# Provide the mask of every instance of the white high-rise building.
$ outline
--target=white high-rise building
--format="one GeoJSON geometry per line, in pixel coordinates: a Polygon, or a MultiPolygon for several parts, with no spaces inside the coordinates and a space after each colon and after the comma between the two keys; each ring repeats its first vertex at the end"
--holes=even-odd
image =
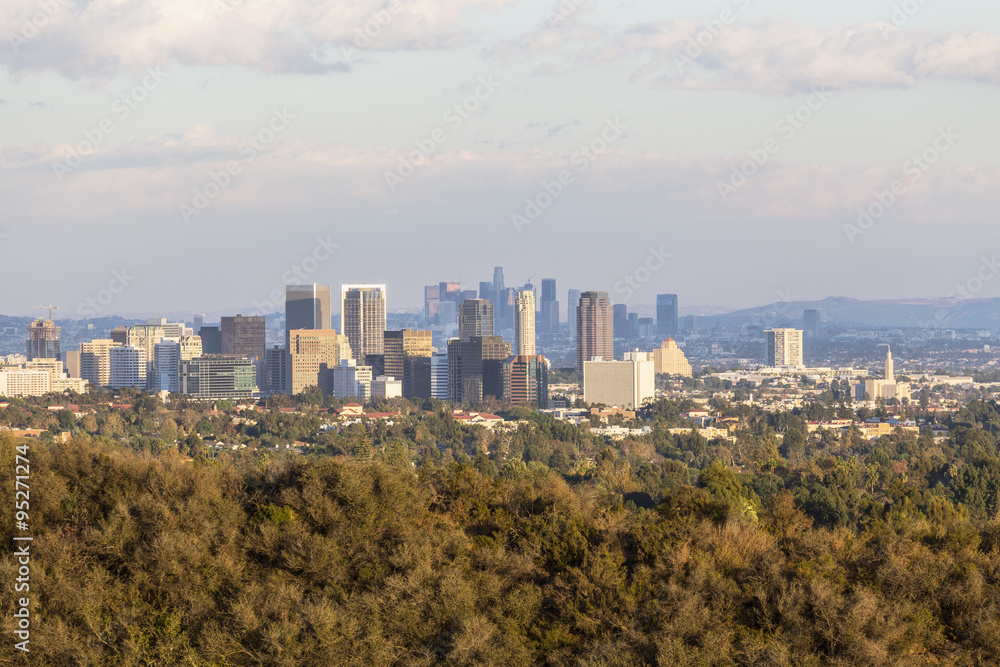
{"type": "Polygon", "coordinates": [[[147,366],[144,351],[130,346],[120,346],[109,348],[109,380],[108,385],[113,388],[118,389],[127,387],[146,388],[147,366]]]}
{"type": "Polygon", "coordinates": [[[646,353],[638,353],[633,360],[621,361],[584,361],[584,400],[588,403],[636,409],[642,406],[645,400],[655,398],[655,366],[653,360],[642,360],[640,355],[646,353]]]}
{"type": "Polygon", "coordinates": [[[181,343],[173,340],[164,340],[155,344],[155,357],[154,361],[155,373],[153,380],[150,384],[152,391],[164,391],[175,393],[179,391],[179,366],[181,359],[181,343]]]}
{"type": "Polygon", "coordinates": [[[343,335],[347,336],[351,349],[352,357],[362,363],[366,355],[384,355],[384,333],[386,329],[386,286],[382,284],[351,284],[342,286],[341,311],[341,327],[343,335]]]}
{"type": "Polygon", "coordinates": [[[164,318],[151,318],[147,320],[147,325],[160,326],[163,330],[163,336],[166,338],[180,339],[183,335],[191,335],[194,333],[192,329],[187,327],[185,323],[181,322],[169,322],[164,318]]]}
{"type": "Polygon", "coordinates": [[[334,398],[357,398],[365,401],[372,396],[372,368],[368,366],[358,366],[355,359],[342,360],[341,366],[334,367],[333,372],[334,398]]]}
{"type": "Polygon", "coordinates": [[[803,358],[803,331],[789,328],[765,330],[766,348],[766,365],[770,367],[800,367],[804,365],[803,358]]]}
{"type": "Polygon", "coordinates": [[[885,362],[884,380],[888,383],[895,384],[894,368],[894,364],[891,351],[891,347],[887,345],[887,356],[885,362]]]}
{"type": "Polygon", "coordinates": [[[449,374],[448,356],[445,354],[439,354],[435,353],[431,358],[431,397],[444,401],[448,401],[448,380],[449,374]]]}
{"type": "Polygon", "coordinates": [[[0,371],[0,397],[18,397],[43,396],[51,391],[51,376],[46,370],[11,369],[0,371]]]}
{"type": "Polygon", "coordinates": [[[515,343],[513,351],[514,356],[535,356],[535,341],[536,315],[534,290],[520,290],[516,293],[515,302],[515,343]]]}

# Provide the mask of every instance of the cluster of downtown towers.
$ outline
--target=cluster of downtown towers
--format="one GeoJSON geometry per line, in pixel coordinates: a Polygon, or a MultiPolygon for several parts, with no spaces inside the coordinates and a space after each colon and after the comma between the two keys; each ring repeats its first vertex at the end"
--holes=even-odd
{"type": "MultiPolygon", "coordinates": [[[[386,286],[381,284],[350,284],[341,286],[341,334],[333,328],[331,286],[322,285],[291,285],[286,288],[284,345],[268,349],[265,340],[265,318],[261,315],[223,317],[219,326],[203,326],[203,316],[195,316],[193,329],[161,320],[113,331],[105,346],[81,345],[80,369],[93,367],[93,382],[115,387],[115,359],[125,355],[109,353],[113,345],[139,349],[132,356],[144,378],[146,390],[175,391],[201,398],[251,398],[255,392],[297,394],[314,385],[328,395],[366,399],[374,396],[439,399],[472,404],[490,396],[517,404],[547,404],[547,360],[536,352],[536,333],[553,336],[563,332],[555,279],[542,280],[540,309],[531,283],[515,288],[505,287],[502,267],[495,268],[493,281],[481,283],[478,293],[451,282],[425,287],[423,319],[429,329],[392,331],[386,329],[386,286]],[[103,353],[104,359],[83,359],[103,353]],[[438,349],[432,345],[438,335],[438,349]]],[[[613,338],[636,336],[642,328],[653,329],[652,321],[628,314],[625,304],[612,306],[607,292],[568,290],[568,333],[576,338],[576,365],[581,371],[585,360],[614,358],[613,338]]],[[[677,295],[658,295],[655,333],[669,338],[677,335],[677,295]]],[[[29,333],[29,356],[39,356],[38,344],[29,333]]]]}

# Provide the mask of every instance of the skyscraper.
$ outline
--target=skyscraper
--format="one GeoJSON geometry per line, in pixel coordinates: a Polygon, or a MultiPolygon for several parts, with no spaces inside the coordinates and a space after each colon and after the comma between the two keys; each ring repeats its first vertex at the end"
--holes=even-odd
{"type": "Polygon", "coordinates": [[[266,343],[265,316],[243,316],[238,314],[237,316],[222,317],[221,324],[222,354],[247,357],[257,360],[264,360],[266,343]]]}
{"type": "Polygon", "coordinates": [[[36,359],[54,359],[61,360],[60,334],[61,327],[56,326],[52,320],[46,320],[38,319],[27,326],[27,355],[28,361],[36,359]]]}
{"type": "Polygon", "coordinates": [[[662,337],[668,337],[675,338],[678,334],[678,298],[676,294],[659,294],[656,299],[656,324],[657,334],[662,337]]]}
{"type": "Polygon", "coordinates": [[[80,356],[80,377],[86,380],[95,387],[108,386],[110,378],[110,357],[109,350],[120,345],[110,339],[99,339],[81,343],[80,356]]]}
{"type": "Polygon", "coordinates": [[[785,328],[765,330],[766,348],[766,365],[770,367],[797,366],[803,366],[803,331],[794,329],[785,328]]]}
{"type": "Polygon", "coordinates": [[[311,285],[286,285],[285,316],[286,332],[294,330],[326,330],[332,328],[331,298],[331,289],[329,285],[309,284],[311,285]]]}
{"type": "Polygon", "coordinates": [[[626,304],[615,304],[613,307],[613,334],[615,339],[625,339],[633,337],[630,329],[628,315],[628,308],[626,304]]]}
{"type": "Polygon", "coordinates": [[[386,286],[381,284],[342,285],[341,309],[343,333],[347,336],[351,349],[353,358],[363,365],[365,356],[369,354],[380,355],[384,353],[384,333],[386,329],[386,286]]]}
{"type": "Polygon", "coordinates": [[[579,304],[576,310],[577,329],[577,369],[583,371],[585,362],[597,357],[610,361],[614,359],[612,308],[607,292],[589,291],[581,294],[579,304]]]}
{"type": "Polygon", "coordinates": [[[301,394],[307,387],[316,386],[320,388],[324,396],[333,394],[333,369],[340,365],[341,361],[349,357],[350,349],[346,338],[330,328],[324,330],[316,329],[296,329],[288,332],[289,345],[288,350],[289,358],[285,371],[288,376],[283,386],[292,394],[301,394]]]}
{"type": "Polygon", "coordinates": [[[581,291],[576,289],[568,289],[567,314],[567,321],[569,330],[571,335],[575,336],[576,332],[575,320],[576,314],[580,299],[581,291]]]}
{"type": "Polygon", "coordinates": [[[816,309],[805,309],[803,315],[804,331],[810,333],[814,336],[820,335],[820,311],[816,309]]]}
{"type": "Polygon", "coordinates": [[[182,360],[180,364],[179,377],[179,388],[181,393],[200,400],[240,400],[252,398],[257,389],[256,380],[256,368],[253,360],[241,356],[219,355],[210,355],[191,360],[182,360]]]}
{"type": "Polygon", "coordinates": [[[536,338],[535,333],[536,315],[534,290],[525,289],[517,292],[515,304],[515,345],[514,354],[520,356],[534,356],[536,338]]]}
{"type": "Polygon", "coordinates": [[[520,356],[513,355],[504,362],[504,398],[512,405],[519,405],[523,406],[534,404],[543,409],[548,407],[548,368],[544,357],[540,355],[520,356]]]}
{"type": "Polygon", "coordinates": [[[128,387],[139,388],[147,388],[147,365],[145,351],[129,346],[116,346],[109,349],[109,377],[108,386],[117,389],[128,387]]]}
{"type": "Polygon", "coordinates": [[[154,387],[156,379],[154,374],[155,370],[155,345],[164,339],[164,331],[162,326],[146,324],[148,325],[135,325],[127,328],[126,335],[126,345],[140,351],[144,362],[144,368],[142,372],[142,378],[149,381],[149,388],[154,387]]]}
{"type": "Polygon", "coordinates": [[[154,373],[149,384],[151,391],[165,391],[173,393],[178,392],[179,382],[179,370],[181,358],[181,344],[175,340],[165,339],[155,344],[154,355],[154,373]]]}
{"type": "Polygon", "coordinates": [[[542,286],[541,308],[538,328],[540,333],[544,333],[555,334],[559,332],[560,326],[559,302],[557,296],[556,279],[542,279],[542,286]]]}
{"type": "Polygon", "coordinates": [[[887,354],[885,362],[884,379],[887,383],[895,384],[894,365],[891,350],[891,346],[887,346],[887,354]]]}
{"type": "Polygon", "coordinates": [[[499,399],[503,397],[503,364],[510,355],[510,345],[499,336],[476,336],[467,341],[452,339],[448,341],[448,389],[449,399],[453,402],[478,403],[487,395],[499,399]]]}
{"type": "Polygon", "coordinates": [[[425,286],[424,291],[424,316],[428,323],[436,323],[440,302],[440,291],[439,286],[425,286]]]}
{"type": "Polygon", "coordinates": [[[384,375],[402,381],[402,396],[408,398],[431,398],[431,381],[430,360],[432,352],[432,331],[402,330],[402,331],[384,331],[384,375]]]}
{"type": "Polygon", "coordinates": [[[494,305],[484,299],[470,299],[462,302],[458,315],[459,331],[459,337],[466,342],[474,336],[494,336],[494,305]]]}
{"type": "Polygon", "coordinates": [[[202,326],[200,333],[202,344],[203,354],[222,354],[222,339],[221,328],[218,326],[202,326]]]}

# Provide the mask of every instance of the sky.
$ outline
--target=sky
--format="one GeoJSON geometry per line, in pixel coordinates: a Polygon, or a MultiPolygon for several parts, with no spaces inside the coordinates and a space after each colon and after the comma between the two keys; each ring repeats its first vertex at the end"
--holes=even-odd
{"type": "Polygon", "coordinates": [[[474,290],[501,264],[509,286],[556,277],[561,300],[569,288],[607,291],[615,303],[652,304],[657,293],[678,293],[682,306],[750,307],[776,301],[846,296],[865,300],[948,296],[961,286],[971,298],[1000,296],[997,215],[1000,192],[1000,4],[983,0],[849,0],[829,4],[760,0],[598,2],[581,0],[3,0],[0,11],[0,314],[29,315],[36,304],[56,302],[63,318],[126,313],[280,310],[283,286],[292,283],[387,283],[389,309],[420,309],[423,285],[455,280],[474,290]]]}

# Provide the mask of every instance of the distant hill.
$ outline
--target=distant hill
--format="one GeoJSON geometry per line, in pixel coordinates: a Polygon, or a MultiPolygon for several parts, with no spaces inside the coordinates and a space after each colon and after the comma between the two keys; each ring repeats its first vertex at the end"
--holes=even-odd
{"type": "Polygon", "coordinates": [[[713,326],[736,327],[744,325],[789,326],[801,327],[804,310],[809,309],[820,310],[822,322],[829,324],[881,327],[899,327],[1000,329],[1000,299],[912,299],[865,301],[844,297],[831,297],[820,301],[779,302],[754,308],[741,310],[715,316],[699,318],[699,326],[713,326]]]}

